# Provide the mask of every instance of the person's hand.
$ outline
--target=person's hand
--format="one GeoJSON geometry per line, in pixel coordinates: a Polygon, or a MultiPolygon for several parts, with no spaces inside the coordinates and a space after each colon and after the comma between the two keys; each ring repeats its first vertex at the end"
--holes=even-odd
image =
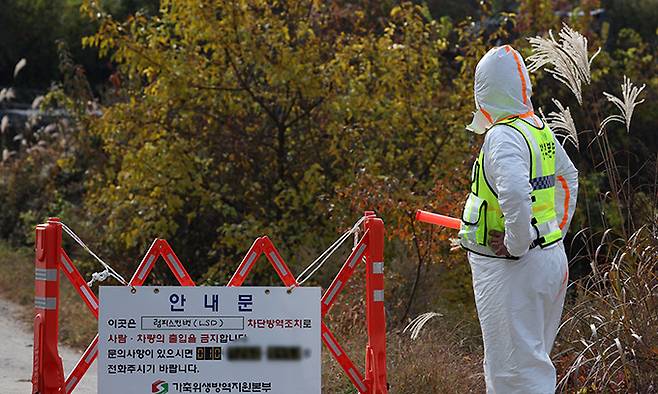
{"type": "Polygon", "coordinates": [[[494,230],[490,230],[489,235],[491,240],[490,243],[492,249],[497,256],[502,256],[509,257],[511,256],[508,251],[504,244],[505,233],[498,231],[494,230]]]}

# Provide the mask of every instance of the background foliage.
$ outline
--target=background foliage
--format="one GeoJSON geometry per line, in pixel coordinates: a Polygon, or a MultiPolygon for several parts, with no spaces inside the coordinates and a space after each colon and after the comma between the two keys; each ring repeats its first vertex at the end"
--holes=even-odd
{"type": "MultiPolygon", "coordinates": [[[[266,234],[278,245],[294,272],[299,272],[367,209],[375,209],[387,225],[387,307],[392,333],[415,314],[431,309],[443,312],[449,327],[462,327],[451,352],[476,353],[479,345],[467,263],[462,252],[450,252],[451,233],[412,223],[412,213],[419,207],[457,216],[461,209],[470,166],[482,139],[463,130],[473,110],[472,77],[477,60],[492,46],[511,43],[527,57],[531,54],[528,38],[568,24],[589,38],[590,52],[603,48],[592,64],[592,83],[584,87],[582,107],[567,89],[543,70],[532,74],[535,106],[547,113],[556,110],[552,97],[571,108],[580,141],[578,148],[567,144],[571,158],[581,171],[579,205],[567,243],[572,262],[572,280],[587,279],[596,265],[614,262],[614,256],[594,253],[606,242],[605,231],[635,245],[655,242],[657,141],[655,134],[658,105],[657,1],[540,0],[473,2],[433,1],[410,3],[363,0],[124,1],[9,1],[0,18],[0,111],[3,122],[0,138],[0,236],[14,247],[31,244],[34,223],[58,215],[126,276],[154,237],[168,238],[199,282],[224,284],[255,237],[266,234]],[[624,74],[638,84],[646,84],[629,133],[623,125],[608,127],[604,150],[596,136],[600,122],[615,109],[600,92],[618,93],[624,74]],[[26,57],[27,65],[14,76],[14,64],[26,57]],[[642,227],[643,242],[630,236],[642,227]]],[[[355,285],[336,314],[336,324],[350,327],[358,318],[360,287],[355,285]]],[[[252,281],[271,281],[272,272],[262,266],[252,281]]],[[[331,268],[314,279],[325,287],[333,273],[331,268]]],[[[82,258],[82,265],[89,274],[97,267],[82,258]]],[[[573,300],[578,300],[593,293],[572,291],[573,300]]],[[[649,283],[655,283],[655,265],[648,269],[649,283]]],[[[158,282],[170,280],[163,270],[156,272],[158,282]]],[[[656,381],[651,377],[637,383],[641,388],[656,381]]],[[[642,357],[656,357],[648,345],[642,357]]],[[[566,383],[579,385],[578,373],[566,383]]],[[[561,359],[567,372],[571,359],[561,359]]],[[[592,389],[590,379],[579,382],[592,389]]],[[[478,365],[475,357],[464,365],[478,365]]]]}

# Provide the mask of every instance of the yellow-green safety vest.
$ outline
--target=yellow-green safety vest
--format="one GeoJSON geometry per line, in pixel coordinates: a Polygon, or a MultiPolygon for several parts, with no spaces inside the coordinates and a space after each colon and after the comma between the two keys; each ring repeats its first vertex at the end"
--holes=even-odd
{"type": "MultiPolygon", "coordinates": [[[[498,122],[495,125],[503,125],[511,128],[522,135],[528,147],[530,154],[530,165],[529,182],[532,187],[531,196],[531,209],[532,215],[531,224],[538,235],[530,247],[539,246],[543,248],[562,240],[562,234],[557,221],[554,196],[556,179],[555,170],[555,138],[548,126],[544,124],[542,128],[538,128],[521,118],[516,117],[498,122]]],[[[496,256],[490,246],[489,230],[505,231],[505,219],[498,202],[498,197],[487,181],[484,169],[485,156],[482,149],[473,166],[471,176],[471,189],[462,214],[462,224],[459,234],[460,243],[463,248],[477,254],[493,257],[510,258],[515,259],[519,257],[510,257],[496,256]]]]}

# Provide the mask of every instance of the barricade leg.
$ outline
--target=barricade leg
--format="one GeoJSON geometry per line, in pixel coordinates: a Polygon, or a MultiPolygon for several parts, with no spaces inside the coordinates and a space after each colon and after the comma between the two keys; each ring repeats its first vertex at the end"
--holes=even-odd
{"type": "Polygon", "coordinates": [[[241,263],[236,271],[229,281],[227,286],[231,287],[236,286],[241,286],[244,281],[262,252],[261,241],[261,236],[254,241],[254,242],[243,259],[241,263]]]}
{"type": "Polygon", "coordinates": [[[81,275],[78,270],[72,262],[70,258],[62,248],[60,254],[60,259],[62,270],[74,288],[96,319],[98,319],[99,309],[98,299],[81,275]]]}
{"type": "Polygon", "coordinates": [[[267,236],[263,236],[256,239],[243,259],[237,270],[227,284],[228,287],[242,286],[242,285],[260,256],[263,254],[273,267],[275,271],[284,284],[289,287],[298,285],[295,278],[278,251],[267,236]]]}
{"type": "Polygon", "coordinates": [[[58,352],[58,341],[59,273],[58,269],[62,239],[62,229],[58,219],[52,217],[47,224],[37,226],[36,235],[35,284],[35,340],[33,364],[32,392],[42,394],[55,394],[61,392],[64,382],[64,375],[62,361],[58,352]]]}
{"type": "Polygon", "coordinates": [[[366,352],[366,383],[369,389],[369,393],[378,394],[386,394],[388,390],[386,371],[386,324],[384,304],[384,261],[383,257],[384,239],[384,225],[382,219],[370,216],[365,221],[365,228],[368,233],[369,243],[368,252],[366,256],[366,314],[368,341],[366,352]]]}
{"type": "Polygon", "coordinates": [[[329,329],[324,322],[322,322],[321,329],[322,340],[346,374],[349,379],[352,383],[359,391],[359,393],[370,393],[364,380],[354,364],[329,329]]]}
{"type": "Polygon", "coordinates": [[[96,358],[98,353],[98,342],[99,336],[97,334],[85,351],[74,368],[68,376],[65,383],[65,389],[63,393],[68,394],[72,392],[73,390],[81,380],[96,358]]]}

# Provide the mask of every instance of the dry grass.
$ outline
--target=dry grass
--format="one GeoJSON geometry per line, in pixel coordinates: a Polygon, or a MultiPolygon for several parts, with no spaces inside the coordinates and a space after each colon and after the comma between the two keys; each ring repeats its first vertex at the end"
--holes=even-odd
{"type": "MultiPolygon", "coordinates": [[[[26,324],[26,329],[30,330],[33,317],[34,283],[34,253],[30,248],[18,249],[11,249],[6,244],[0,243],[0,296],[23,306],[23,317],[26,324]]],[[[60,324],[60,339],[62,343],[77,348],[85,348],[93,338],[97,330],[96,321],[66,278],[62,275],[61,295],[60,324]]]]}
{"type": "Polygon", "coordinates": [[[575,284],[578,295],[575,305],[568,308],[560,335],[561,351],[557,357],[558,367],[562,372],[559,388],[564,392],[588,393],[593,392],[654,393],[658,390],[658,238],[647,226],[637,231],[627,240],[604,237],[596,251],[591,256],[592,274],[575,284]]]}
{"type": "MultiPolygon", "coordinates": [[[[34,297],[34,255],[32,251],[26,248],[17,250],[11,248],[4,243],[0,242],[0,296],[23,306],[32,306],[34,297]]],[[[25,316],[31,315],[33,311],[29,308],[25,308],[25,316]]]]}
{"type": "MultiPolygon", "coordinates": [[[[387,344],[388,370],[388,378],[391,393],[415,394],[420,393],[484,393],[484,383],[480,356],[467,351],[443,329],[428,328],[423,331],[419,339],[411,340],[408,334],[401,335],[395,332],[389,332],[387,344]]],[[[353,394],[355,390],[338,365],[327,352],[323,352],[323,392],[334,394],[348,393],[353,394]]],[[[363,370],[364,362],[365,337],[362,333],[360,338],[353,337],[348,340],[343,340],[342,344],[358,367],[363,370]]]]}
{"type": "Polygon", "coordinates": [[[388,340],[389,374],[389,380],[395,393],[484,393],[484,382],[480,352],[475,353],[463,348],[457,338],[451,333],[442,328],[436,329],[425,330],[417,340],[411,341],[408,335],[402,336],[394,334],[390,335],[388,340]]]}

